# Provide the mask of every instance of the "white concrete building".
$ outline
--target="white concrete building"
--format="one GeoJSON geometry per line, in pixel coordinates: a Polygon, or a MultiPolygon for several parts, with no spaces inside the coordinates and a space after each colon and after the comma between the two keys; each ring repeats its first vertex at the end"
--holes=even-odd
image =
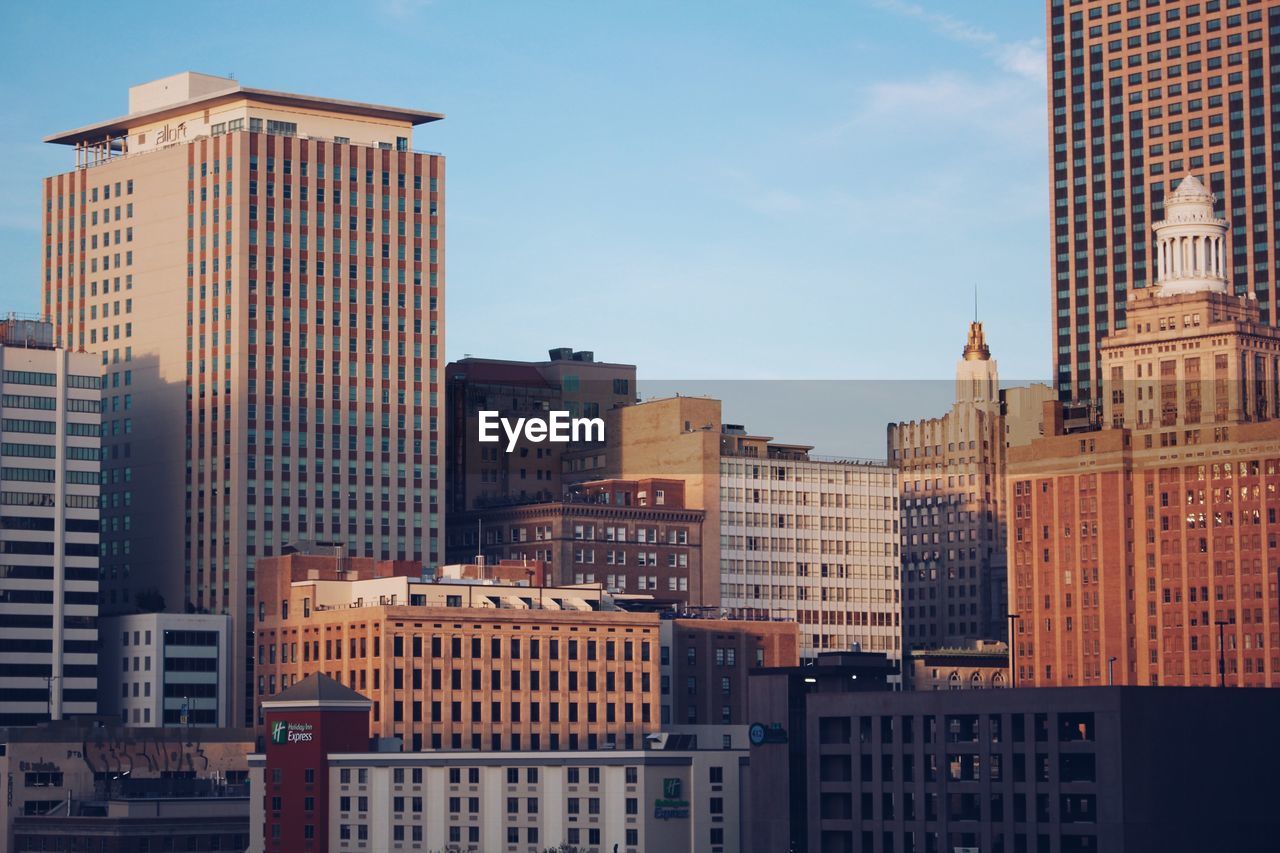
{"type": "Polygon", "coordinates": [[[231,726],[231,687],[230,617],[222,614],[147,613],[103,618],[99,621],[103,658],[100,679],[99,713],[116,718],[123,724],[150,726],[231,726]]]}
{"type": "Polygon", "coordinates": [[[28,725],[73,714],[92,714],[96,711],[99,518],[101,372],[98,356],[54,347],[51,323],[11,318],[0,322],[0,432],[2,463],[0,490],[0,725],[28,725]]]}
{"type": "MultiPolygon", "coordinates": [[[[329,754],[328,759],[328,837],[333,851],[515,851],[537,853],[550,849],[629,853],[729,853],[740,850],[740,766],[748,755],[744,744],[725,750],[671,749],[672,735],[666,749],[632,751],[448,753],[437,752],[329,754]]],[[[266,797],[252,797],[250,824],[254,836],[250,851],[264,851],[263,827],[267,824],[266,797]]],[[[267,765],[263,754],[249,756],[251,790],[262,791],[267,765]]]]}
{"type": "Polygon", "coordinates": [[[720,465],[720,528],[721,606],[732,613],[788,619],[799,623],[801,657],[812,657],[821,651],[853,649],[886,653],[895,660],[901,657],[898,537],[898,489],[896,472],[884,463],[815,457],[808,446],[775,443],[770,437],[748,435],[740,426],[723,426],[720,465]]]}

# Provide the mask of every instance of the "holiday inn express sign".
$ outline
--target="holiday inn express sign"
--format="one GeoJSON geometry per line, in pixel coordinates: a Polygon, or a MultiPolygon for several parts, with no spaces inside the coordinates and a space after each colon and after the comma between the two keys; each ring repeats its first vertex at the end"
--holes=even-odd
{"type": "Polygon", "coordinates": [[[301,742],[310,742],[313,738],[313,726],[309,723],[291,723],[284,721],[277,721],[272,724],[271,733],[271,743],[276,744],[281,744],[301,742]]]}
{"type": "Polygon", "coordinates": [[[682,780],[677,777],[663,778],[663,797],[655,799],[654,810],[654,818],[660,820],[688,818],[690,802],[682,797],[682,780]]]}

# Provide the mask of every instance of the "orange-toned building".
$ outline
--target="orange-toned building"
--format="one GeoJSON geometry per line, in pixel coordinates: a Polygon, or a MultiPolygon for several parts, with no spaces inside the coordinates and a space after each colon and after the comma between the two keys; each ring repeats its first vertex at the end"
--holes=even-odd
{"type": "Polygon", "coordinates": [[[475,579],[421,581],[416,564],[334,556],[289,555],[260,561],[255,660],[257,705],[310,674],[321,672],[373,699],[372,736],[403,738],[405,749],[534,750],[640,748],[645,734],[658,728],[659,616],[615,609],[612,598],[597,585],[543,587],[475,579]]]}
{"type": "Polygon", "coordinates": [[[1064,436],[1059,416],[1053,436],[1010,451],[1008,470],[1010,605],[1018,617],[1012,643],[1016,683],[1042,686],[1120,684],[1280,686],[1280,601],[1275,570],[1280,554],[1280,332],[1262,321],[1257,300],[1229,293],[1226,275],[1227,223],[1214,215],[1212,194],[1189,176],[1170,199],[1152,245],[1158,266],[1158,287],[1141,290],[1130,302],[1128,327],[1104,340],[1101,351],[1105,385],[1103,430],[1064,436]]]}

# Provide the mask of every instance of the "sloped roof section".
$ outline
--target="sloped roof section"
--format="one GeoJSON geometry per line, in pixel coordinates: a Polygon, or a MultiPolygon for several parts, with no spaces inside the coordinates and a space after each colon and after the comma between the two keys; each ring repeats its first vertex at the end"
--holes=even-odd
{"type": "Polygon", "coordinates": [[[309,676],[263,703],[264,705],[313,703],[317,705],[362,703],[371,706],[372,702],[365,696],[322,673],[316,673],[309,676]]]}

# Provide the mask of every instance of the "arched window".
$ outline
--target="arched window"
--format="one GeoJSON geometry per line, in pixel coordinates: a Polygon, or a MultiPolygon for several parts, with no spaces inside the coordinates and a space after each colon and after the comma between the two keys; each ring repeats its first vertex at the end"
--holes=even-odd
{"type": "Polygon", "coordinates": [[[980,672],[975,671],[971,676],[970,681],[970,688],[976,690],[983,689],[983,680],[980,672]]]}
{"type": "Polygon", "coordinates": [[[997,671],[992,678],[992,685],[993,689],[999,689],[1005,687],[1005,678],[1003,672],[997,671]]]}
{"type": "Polygon", "coordinates": [[[954,671],[949,675],[949,690],[958,690],[962,689],[962,683],[958,672],[954,671]]]}

